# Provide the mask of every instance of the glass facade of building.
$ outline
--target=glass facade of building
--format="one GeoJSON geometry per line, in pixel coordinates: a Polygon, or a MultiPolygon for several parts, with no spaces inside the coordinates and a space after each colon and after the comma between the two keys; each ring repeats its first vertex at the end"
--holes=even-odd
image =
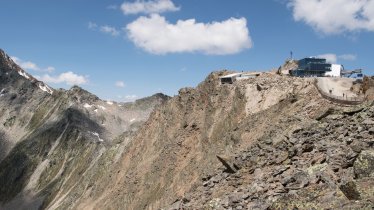
{"type": "Polygon", "coordinates": [[[298,61],[298,68],[295,70],[291,71],[291,75],[295,76],[304,77],[320,77],[325,75],[325,73],[331,71],[331,64],[327,63],[326,59],[318,58],[305,58],[298,61]]]}

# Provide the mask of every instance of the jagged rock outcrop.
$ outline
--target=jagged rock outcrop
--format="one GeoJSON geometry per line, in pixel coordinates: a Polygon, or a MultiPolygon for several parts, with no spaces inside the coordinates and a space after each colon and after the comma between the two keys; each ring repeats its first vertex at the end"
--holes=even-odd
{"type": "Polygon", "coordinates": [[[290,75],[292,70],[294,70],[298,68],[298,61],[296,60],[286,60],[284,64],[278,68],[277,73],[281,75],[290,75]]]}
{"type": "Polygon", "coordinates": [[[365,95],[365,97],[369,100],[374,100],[374,78],[373,76],[369,77],[371,76],[365,76],[363,79],[362,87],[362,91],[365,95]]]}
{"type": "MultiPolygon", "coordinates": [[[[363,150],[355,161],[354,164],[354,171],[355,175],[357,178],[370,177],[374,177],[374,150],[363,150]]],[[[371,140],[370,143],[373,144],[374,144],[374,140],[371,140]]],[[[365,149],[367,148],[363,148],[361,149],[365,149]]],[[[367,147],[370,148],[370,147],[371,146],[367,147]]]]}
{"type": "Polygon", "coordinates": [[[242,209],[303,209],[307,208],[316,209],[326,208],[339,209],[358,209],[365,208],[369,209],[373,207],[373,182],[366,178],[371,176],[374,164],[372,151],[367,149],[373,148],[373,139],[374,135],[368,119],[374,119],[374,106],[369,106],[352,115],[348,112],[336,111],[315,122],[292,131],[286,136],[279,140],[279,133],[274,133],[261,139],[246,149],[234,153],[232,159],[242,168],[236,174],[230,174],[220,170],[204,179],[205,183],[196,191],[189,194],[190,198],[180,203],[181,207],[188,209],[210,208],[215,209],[237,208],[242,209]]]}

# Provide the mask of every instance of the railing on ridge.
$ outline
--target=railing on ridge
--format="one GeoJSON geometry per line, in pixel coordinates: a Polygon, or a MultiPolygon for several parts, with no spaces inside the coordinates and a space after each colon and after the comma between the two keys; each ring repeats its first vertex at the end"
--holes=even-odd
{"type": "Polygon", "coordinates": [[[317,89],[323,98],[324,98],[333,102],[341,104],[350,105],[357,105],[362,103],[366,100],[365,97],[346,97],[331,95],[331,94],[324,91],[318,86],[318,82],[315,78],[314,85],[317,89]]]}

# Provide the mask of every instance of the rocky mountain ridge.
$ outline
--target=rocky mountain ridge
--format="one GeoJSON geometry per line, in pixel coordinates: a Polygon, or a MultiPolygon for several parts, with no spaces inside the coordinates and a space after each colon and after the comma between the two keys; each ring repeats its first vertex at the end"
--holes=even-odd
{"type": "MultiPolygon", "coordinates": [[[[50,94],[53,94],[53,88],[50,87],[44,83],[38,80],[18,66],[1,48],[0,51],[0,64],[2,65],[2,69],[4,69],[4,71],[8,70],[7,72],[3,72],[7,75],[11,74],[16,72],[17,73],[21,76],[28,80],[35,86],[39,87],[40,89],[41,90],[50,94]]],[[[2,89],[1,93],[2,92],[6,90],[7,89],[2,89]]]]}
{"type": "Polygon", "coordinates": [[[370,125],[373,120],[373,103],[363,104],[357,108],[342,106],[322,98],[314,85],[314,78],[295,78],[266,73],[256,78],[236,82],[232,85],[221,85],[218,78],[229,72],[214,72],[196,88],[182,88],[178,95],[156,110],[129,146],[127,156],[123,156],[122,162],[112,184],[95,200],[88,198],[80,207],[89,209],[93,208],[136,209],[246,209],[331,208],[345,209],[373,207],[373,186],[368,175],[358,178],[354,168],[360,168],[363,164],[366,171],[371,171],[373,167],[372,156],[373,146],[372,142],[373,136],[370,125]],[[353,150],[352,145],[361,145],[353,150]],[[355,194],[352,199],[351,193],[355,194]]]}
{"type": "MultiPolygon", "coordinates": [[[[343,106],[324,99],[315,87],[313,78],[297,78],[268,73],[264,73],[257,77],[238,81],[233,84],[221,84],[219,77],[231,73],[227,71],[212,72],[197,88],[182,88],[177,96],[170,98],[160,94],[131,103],[119,104],[102,100],[78,87],[65,91],[54,90],[52,95],[37,89],[33,95],[26,94],[28,102],[17,105],[7,96],[6,100],[0,100],[3,114],[0,118],[4,124],[0,126],[0,143],[15,136],[15,129],[23,129],[25,134],[19,137],[10,148],[8,154],[0,163],[0,208],[7,209],[303,209],[319,209],[323,208],[342,209],[373,209],[374,197],[374,186],[372,180],[374,169],[373,134],[374,110],[372,102],[366,102],[358,106],[343,106]]],[[[20,100],[21,85],[12,91],[17,95],[14,100],[20,100]]]]}
{"type": "Polygon", "coordinates": [[[68,202],[70,194],[77,193],[73,189],[81,184],[82,174],[93,176],[98,180],[97,173],[108,173],[100,167],[102,163],[109,164],[115,162],[123,151],[125,146],[131,139],[133,134],[146,120],[154,108],[168,100],[168,96],[157,94],[149,98],[126,104],[100,100],[98,97],[77,86],[73,87],[69,90],[54,90],[25,72],[3,52],[1,52],[0,61],[0,87],[1,91],[0,102],[0,170],[0,209],[33,209],[58,207],[64,198],[68,202]],[[113,156],[109,162],[102,160],[113,156]]]}

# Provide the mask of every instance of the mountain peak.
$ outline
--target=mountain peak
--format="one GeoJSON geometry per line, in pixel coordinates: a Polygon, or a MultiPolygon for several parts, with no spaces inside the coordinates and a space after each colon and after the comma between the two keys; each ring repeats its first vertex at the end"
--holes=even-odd
{"type": "Polygon", "coordinates": [[[16,66],[16,65],[12,59],[0,48],[0,64],[3,65],[5,64],[8,68],[12,68],[16,66]]]}
{"type": "Polygon", "coordinates": [[[68,93],[74,98],[78,101],[82,103],[91,103],[99,100],[99,98],[95,95],[80,87],[76,85],[75,85],[69,89],[68,93]]]}
{"type": "Polygon", "coordinates": [[[25,81],[26,80],[30,82],[41,90],[50,94],[53,94],[53,89],[44,83],[36,79],[36,78],[29,74],[18,65],[12,59],[9,55],[6,54],[4,50],[0,49],[0,76],[3,84],[4,83],[9,82],[21,79],[25,81]],[[13,74],[16,72],[18,74],[13,74]]]}

